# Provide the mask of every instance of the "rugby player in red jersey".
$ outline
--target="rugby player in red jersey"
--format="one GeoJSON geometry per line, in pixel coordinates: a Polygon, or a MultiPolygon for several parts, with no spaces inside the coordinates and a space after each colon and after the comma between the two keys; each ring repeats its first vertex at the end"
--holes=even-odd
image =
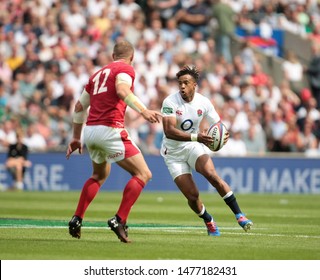
{"type": "Polygon", "coordinates": [[[124,188],[122,200],[114,217],[108,220],[108,225],[121,241],[126,243],[131,242],[128,238],[128,228],[126,224],[130,211],[147,182],[151,179],[152,175],[139,148],[132,142],[124,125],[124,118],[127,105],[141,114],[143,118],[152,123],[160,122],[162,113],[147,109],[145,105],[133,94],[134,88],[135,71],[131,64],[134,56],[134,48],[128,41],[120,41],[115,44],[112,56],[114,61],[99,70],[91,76],[75,106],[73,117],[73,137],[68,147],[66,155],[67,160],[73,152],[77,150],[82,153],[81,137],[83,124],[86,119],[86,125],[83,130],[83,139],[92,161],[93,170],[92,175],[84,184],[81,193],[75,213],[69,223],[69,232],[72,237],[80,238],[82,222],[86,210],[89,205],[110,173],[111,163],[115,162],[132,176],[124,188]]]}

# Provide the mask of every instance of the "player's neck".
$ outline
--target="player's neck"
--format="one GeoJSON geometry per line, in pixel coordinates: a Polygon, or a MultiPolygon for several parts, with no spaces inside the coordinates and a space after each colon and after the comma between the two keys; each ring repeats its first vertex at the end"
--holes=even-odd
{"type": "Polygon", "coordinates": [[[128,60],[124,59],[117,59],[113,62],[122,62],[128,64],[130,64],[128,60]]]}

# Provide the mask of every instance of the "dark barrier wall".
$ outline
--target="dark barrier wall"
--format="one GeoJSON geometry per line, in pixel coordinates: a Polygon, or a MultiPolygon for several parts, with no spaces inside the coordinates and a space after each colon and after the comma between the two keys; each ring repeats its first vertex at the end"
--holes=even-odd
{"type": "MultiPolygon", "coordinates": [[[[320,159],[306,158],[281,158],[277,157],[241,158],[232,158],[216,157],[214,160],[218,173],[229,183],[234,191],[240,193],[305,193],[320,194],[320,159]]],[[[91,175],[91,162],[87,154],[81,155],[73,155],[68,161],[63,153],[49,153],[47,154],[31,154],[30,156],[33,166],[26,172],[24,181],[26,190],[35,191],[58,191],[81,190],[84,181],[91,175]]],[[[146,156],[146,160],[153,174],[152,180],[147,186],[145,191],[178,191],[175,186],[161,157],[159,156],[146,156]]],[[[115,164],[113,164],[111,174],[101,190],[122,190],[130,176],[115,164]]],[[[6,154],[0,154],[0,184],[2,189],[5,189],[11,185],[12,180],[4,165],[6,154]]],[[[199,174],[195,173],[195,179],[201,191],[215,191],[199,174]]]]}

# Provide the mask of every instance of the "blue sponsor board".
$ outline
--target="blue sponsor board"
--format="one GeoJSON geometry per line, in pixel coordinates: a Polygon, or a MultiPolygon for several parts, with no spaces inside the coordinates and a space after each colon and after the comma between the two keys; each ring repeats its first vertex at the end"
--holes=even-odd
{"type": "MultiPolygon", "coordinates": [[[[217,157],[213,159],[218,173],[223,179],[229,183],[234,192],[241,193],[299,193],[320,194],[320,158],[309,158],[249,157],[217,157]]],[[[58,191],[81,190],[83,184],[87,178],[91,176],[91,163],[88,154],[78,155],[73,155],[68,161],[63,153],[48,153],[44,154],[30,154],[29,158],[33,163],[32,167],[27,170],[24,180],[25,189],[31,191],[58,191]]],[[[145,156],[146,160],[153,175],[152,179],[145,188],[145,191],[178,191],[170,176],[161,156],[145,156]]],[[[101,190],[122,190],[131,176],[115,164],[112,163],[111,174],[104,185],[101,190]]],[[[2,190],[10,187],[12,183],[12,179],[5,167],[6,154],[1,153],[0,156],[0,183],[2,190]]],[[[216,191],[199,173],[194,173],[194,177],[198,186],[201,191],[216,191]]]]}

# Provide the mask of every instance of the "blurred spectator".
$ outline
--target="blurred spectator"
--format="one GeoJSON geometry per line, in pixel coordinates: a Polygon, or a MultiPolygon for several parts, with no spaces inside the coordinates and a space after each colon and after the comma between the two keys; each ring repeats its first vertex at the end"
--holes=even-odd
{"type": "Polygon", "coordinates": [[[7,108],[8,100],[8,92],[7,92],[3,82],[0,79],[0,121],[2,121],[5,114],[6,108],[7,108]]]}
{"type": "Polygon", "coordinates": [[[246,131],[249,127],[249,123],[248,114],[250,111],[250,106],[249,102],[245,101],[243,104],[237,103],[239,102],[234,102],[234,100],[230,100],[229,103],[230,106],[234,109],[233,116],[233,122],[231,127],[231,131],[242,131],[240,132],[246,131]]]}
{"type": "Polygon", "coordinates": [[[118,12],[121,20],[130,21],[133,19],[134,15],[134,13],[141,10],[141,7],[133,0],[123,0],[118,7],[118,12]]]}
{"type": "Polygon", "coordinates": [[[139,14],[135,16],[132,20],[132,24],[129,25],[125,27],[124,34],[124,35],[127,39],[129,41],[133,44],[136,45],[138,44],[139,40],[143,39],[143,34],[146,28],[145,22],[145,18],[142,12],[139,13],[139,14]]]}
{"type": "Polygon", "coordinates": [[[300,3],[298,2],[295,7],[295,8],[297,15],[297,21],[304,27],[306,32],[307,32],[307,28],[310,22],[310,17],[308,13],[306,11],[306,6],[302,3],[300,3]]]}
{"type": "Polygon", "coordinates": [[[237,25],[245,30],[246,34],[246,35],[250,36],[251,35],[255,32],[256,28],[256,24],[250,19],[249,14],[249,9],[248,5],[243,5],[241,8],[239,15],[238,13],[237,21],[237,25]]]}
{"type": "Polygon", "coordinates": [[[319,0],[316,0],[312,1],[307,1],[306,6],[307,4],[307,13],[310,15],[311,19],[312,20],[316,22],[320,22],[320,2],[319,0]]]}
{"type": "Polygon", "coordinates": [[[12,114],[17,114],[17,115],[25,112],[26,105],[26,101],[23,96],[20,90],[20,85],[18,81],[16,80],[14,80],[11,85],[11,87],[9,90],[9,94],[7,103],[7,107],[12,114]]]}
{"type": "Polygon", "coordinates": [[[15,128],[12,121],[10,120],[5,120],[4,122],[0,122],[0,151],[6,151],[9,146],[10,145],[15,143],[16,141],[16,137],[15,128]]]}
{"type": "Polygon", "coordinates": [[[17,79],[19,83],[19,90],[22,95],[26,101],[31,101],[36,90],[35,75],[35,74],[34,70],[30,70],[29,72],[25,73],[21,73],[17,75],[17,79]]]}
{"type": "Polygon", "coordinates": [[[83,64],[82,65],[83,60],[78,60],[71,65],[71,69],[64,75],[63,84],[71,90],[72,88],[73,93],[73,97],[76,101],[79,98],[84,86],[85,85],[88,78],[89,78],[89,74],[85,71],[83,64]],[[71,85],[73,86],[71,88],[70,84],[71,85]]]}
{"type": "Polygon", "coordinates": [[[279,24],[279,19],[278,15],[276,11],[276,4],[271,1],[266,3],[264,8],[265,12],[264,21],[270,25],[273,29],[278,28],[279,24]]]}
{"type": "Polygon", "coordinates": [[[296,55],[293,51],[289,50],[288,49],[286,56],[286,58],[282,65],[282,68],[284,73],[284,77],[288,80],[290,84],[290,88],[298,95],[303,87],[303,66],[301,62],[298,59],[296,55]]]}
{"type": "MultiPolygon", "coordinates": [[[[12,70],[9,65],[6,61],[4,57],[0,51],[0,74],[1,80],[5,85],[9,85],[12,79],[12,70]]],[[[1,33],[0,35],[1,37],[1,33]]]]}
{"type": "Polygon", "coordinates": [[[223,156],[245,156],[248,154],[246,145],[242,137],[242,132],[239,130],[234,130],[236,131],[231,131],[231,137],[223,148],[216,153],[223,156]]]}
{"type": "Polygon", "coordinates": [[[231,51],[231,40],[234,35],[235,31],[235,24],[236,20],[235,18],[236,14],[232,9],[229,4],[228,4],[223,0],[213,0],[213,5],[212,12],[213,18],[217,19],[217,29],[215,33],[216,46],[216,50],[218,54],[224,57],[227,62],[232,62],[231,51]]]}
{"type": "MultiPolygon", "coordinates": [[[[85,28],[86,24],[86,20],[85,15],[84,15],[80,5],[79,5],[78,1],[70,1],[69,3],[69,7],[67,10],[63,10],[60,16],[61,23],[63,24],[66,32],[73,35],[79,35],[81,32],[83,28],[85,28]]],[[[47,47],[47,44],[43,46],[47,47]]]]}
{"type": "Polygon", "coordinates": [[[274,79],[271,77],[270,76],[266,85],[266,89],[267,89],[269,94],[267,103],[268,103],[272,112],[275,112],[278,107],[280,101],[282,97],[281,94],[281,92],[278,86],[274,83],[274,79]]]}
{"type": "Polygon", "coordinates": [[[149,7],[158,11],[160,16],[160,18],[164,26],[165,26],[168,21],[173,18],[176,13],[182,8],[181,4],[181,0],[149,0],[148,3],[149,7]]]}
{"type": "Polygon", "coordinates": [[[184,37],[190,37],[193,32],[197,30],[203,34],[203,38],[206,39],[209,37],[209,33],[208,24],[211,16],[209,7],[205,1],[206,0],[195,0],[195,3],[187,8],[183,8],[178,11],[175,15],[175,19],[177,20],[179,28],[183,33],[184,37]]]}
{"type": "MultiPolygon", "coordinates": [[[[291,108],[292,108],[290,111],[292,111],[293,115],[296,107],[297,108],[300,104],[300,99],[298,95],[294,92],[291,90],[289,82],[286,80],[282,80],[282,81],[280,84],[279,88],[281,92],[282,98],[282,100],[284,100],[289,104],[291,104],[291,108]]],[[[288,112],[285,113],[289,114],[289,110],[288,112]]]]}
{"type": "Polygon", "coordinates": [[[50,125],[50,117],[47,111],[40,111],[37,116],[37,119],[35,123],[36,129],[44,138],[46,142],[46,143],[50,143],[52,136],[52,131],[50,125]]]}
{"type": "Polygon", "coordinates": [[[284,120],[284,114],[281,109],[278,109],[277,111],[273,113],[273,117],[270,126],[272,133],[272,145],[270,148],[272,152],[283,152],[282,148],[281,141],[282,138],[285,134],[287,130],[287,125],[285,121],[284,120]]]}
{"type": "Polygon", "coordinates": [[[24,54],[20,53],[16,44],[14,44],[11,49],[11,55],[5,60],[6,64],[10,67],[11,71],[13,71],[13,72],[17,69],[23,64],[25,59],[24,54]]]}
{"type": "Polygon", "coordinates": [[[257,155],[264,155],[267,150],[266,141],[266,136],[264,131],[256,115],[252,114],[249,119],[250,126],[249,126],[248,130],[244,131],[243,134],[243,140],[246,146],[247,152],[248,154],[257,155]]]}
{"type": "Polygon", "coordinates": [[[71,113],[72,108],[73,108],[75,98],[74,100],[74,98],[75,94],[74,89],[69,83],[64,83],[63,86],[63,94],[56,99],[56,104],[58,108],[56,109],[67,111],[65,112],[71,113]]]}
{"type": "Polygon", "coordinates": [[[88,4],[87,9],[88,7],[88,14],[91,16],[96,17],[100,17],[103,13],[103,12],[107,7],[109,1],[101,0],[88,0],[88,4]]]}
{"type": "Polygon", "coordinates": [[[52,60],[54,55],[53,53],[53,49],[51,47],[47,46],[41,41],[39,41],[38,48],[38,57],[40,62],[47,66],[51,65],[50,64],[51,59],[52,60]]]}
{"type": "Polygon", "coordinates": [[[194,58],[201,57],[205,55],[205,54],[209,52],[209,46],[207,42],[208,41],[204,39],[203,34],[203,33],[197,30],[191,34],[191,37],[186,38],[181,42],[181,46],[180,50],[194,58]]]}
{"type": "Polygon", "coordinates": [[[181,30],[177,28],[177,22],[175,18],[173,17],[169,19],[168,19],[165,24],[163,30],[161,31],[161,35],[162,39],[166,42],[171,42],[177,44],[182,40],[183,36],[183,34],[181,30]]]}
{"type": "Polygon", "coordinates": [[[214,68],[212,72],[205,73],[208,80],[211,85],[215,90],[216,91],[221,93],[222,87],[225,82],[225,78],[226,72],[224,67],[221,63],[217,63],[213,66],[214,68]]]}
{"type": "Polygon", "coordinates": [[[232,75],[229,82],[231,86],[230,93],[230,97],[233,99],[237,99],[240,95],[241,77],[238,75],[232,75]]]}
{"type": "Polygon", "coordinates": [[[254,64],[258,62],[257,61],[253,48],[248,40],[246,40],[241,44],[241,48],[239,54],[240,58],[244,65],[244,70],[245,74],[252,75],[254,71],[254,64]]]}
{"type": "Polygon", "coordinates": [[[268,152],[273,150],[275,143],[274,144],[275,140],[274,137],[272,123],[273,125],[273,113],[274,113],[271,109],[270,105],[266,102],[267,103],[262,104],[260,110],[261,110],[260,113],[261,114],[259,119],[261,123],[261,125],[265,134],[266,144],[266,151],[268,152]]]}
{"type": "Polygon", "coordinates": [[[317,22],[311,31],[308,36],[312,41],[315,44],[320,44],[320,21],[318,22],[317,22]]]}
{"type": "Polygon", "coordinates": [[[254,99],[253,97],[254,105],[254,110],[256,110],[256,108],[260,108],[262,104],[268,101],[269,99],[269,94],[268,90],[266,90],[265,86],[257,85],[255,87],[254,85],[255,92],[254,99]]]}
{"type": "Polygon", "coordinates": [[[317,150],[318,142],[318,141],[314,133],[313,132],[314,122],[311,118],[307,118],[305,121],[303,130],[299,133],[301,133],[302,143],[302,151],[308,154],[309,155],[313,153],[317,150]]]}
{"type": "Polygon", "coordinates": [[[284,14],[280,14],[279,19],[279,27],[294,34],[299,35],[305,37],[306,33],[306,29],[304,25],[299,22],[299,16],[298,12],[289,5],[287,5],[284,10],[284,14]]]}
{"type": "Polygon", "coordinates": [[[302,135],[299,130],[299,128],[297,124],[297,120],[295,116],[293,116],[288,122],[288,126],[286,131],[283,135],[280,142],[280,147],[281,151],[286,152],[303,152],[304,150],[304,143],[302,135]]]}
{"type": "Polygon", "coordinates": [[[268,82],[269,77],[264,71],[260,63],[258,62],[256,62],[253,66],[253,72],[251,76],[251,83],[256,86],[258,85],[262,86],[266,86],[268,82]]]}
{"type": "Polygon", "coordinates": [[[317,109],[320,109],[320,45],[318,44],[313,44],[312,47],[312,51],[313,55],[309,63],[308,67],[306,71],[309,81],[311,90],[313,95],[317,102],[317,109]]]}
{"type": "Polygon", "coordinates": [[[58,27],[55,23],[51,22],[39,37],[40,42],[42,43],[44,47],[47,47],[52,48],[57,45],[58,45],[59,41],[59,32],[58,27]]]}
{"type": "Polygon", "coordinates": [[[50,126],[52,133],[52,135],[49,140],[48,145],[48,149],[65,151],[70,141],[72,136],[70,135],[71,123],[67,123],[63,118],[63,116],[59,116],[54,118],[52,117],[50,120],[50,126]]]}
{"type": "Polygon", "coordinates": [[[28,146],[26,146],[23,142],[23,134],[22,130],[20,130],[16,132],[16,143],[12,144],[9,145],[6,163],[5,162],[6,167],[12,176],[13,178],[13,189],[16,190],[23,190],[23,179],[26,168],[30,167],[32,164],[28,159],[28,146]]]}
{"type": "Polygon", "coordinates": [[[311,94],[309,89],[304,89],[301,94],[302,106],[300,106],[297,110],[296,114],[301,124],[301,129],[303,129],[303,121],[308,118],[312,120],[313,121],[319,121],[320,119],[320,111],[316,109],[317,104],[315,99],[311,94]]]}
{"type": "Polygon", "coordinates": [[[265,17],[265,11],[262,0],[252,0],[252,5],[251,9],[250,9],[248,14],[249,18],[255,25],[259,25],[261,22],[265,17]]]}
{"type": "Polygon", "coordinates": [[[28,126],[26,135],[24,139],[24,142],[28,147],[31,153],[32,152],[42,152],[46,150],[47,148],[47,144],[45,139],[38,131],[36,124],[33,123],[28,126]]]}
{"type": "MultiPolygon", "coordinates": [[[[233,64],[235,69],[235,73],[237,73],[241,78],[242,84],[252,84],[252,74],[254,73],[248,73],[246,67],[245,63],[240,55],[235,55],[233,58],[233,64]]],[[[252,66],[252,71],[254,71],[254,68],[255,62],[252,66]]],[[[258,63],[257,60],[256,63],[258,63]]]]}

